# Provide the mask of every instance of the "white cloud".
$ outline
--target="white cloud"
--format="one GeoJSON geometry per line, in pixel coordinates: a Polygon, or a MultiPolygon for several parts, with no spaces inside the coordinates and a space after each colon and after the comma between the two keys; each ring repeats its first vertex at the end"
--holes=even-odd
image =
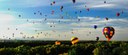
{"type": "Polygon", "coordinates": [[[97,0],[99,1],[94,0],[96,1],[92,0],[88,0],[88,1],[83,0],[79,0],[78,3],[84,3],[82,4],[76,5],[77,9],[85,9],[85,5],[87,8],[105,8],[114,9],[128,9],[128,8],[127,8],[128,4],[127,5],[128,0],[105,0],[106,2],[105,4],[103,0],[97,0]],[[115,8],[115,7],[116,7],[117,8],[115,8]]]}
{"type": "Polygon", "coordinates": [[[98,4],[100,5],[95,5],[89,6],[92,8],[112,8],[116,6],[115,4],[98,4]]]}
{"type": "Polygon", "coordinates": [[[13,20],[15,17],[13,15],[2,13],[0,13],[0,19],[1,21],[8,20],[13,20]]]}
{"type": "MultiPolygon", "coordinates": [[[[7,4],[8,6],[17,7],[37,7],[50,5],[50,2],[52,1],[48,0],[43,1],[45,0],[9,0],[7,1],[1,1],[0,0],[1,4],[7,4]],[[16,5],[18,6],[15,6],[16,5]]],[[[1,6],[2,6],[4,5],[0,5],[1,6]]]]}

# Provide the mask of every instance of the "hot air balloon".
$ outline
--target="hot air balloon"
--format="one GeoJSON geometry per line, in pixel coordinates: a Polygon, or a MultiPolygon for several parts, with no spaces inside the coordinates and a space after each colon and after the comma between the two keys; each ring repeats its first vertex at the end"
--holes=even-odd
{"type": "Polygon", "coordinates": [[[74,13],[77,14],[77,12],[74,13]]]}
{"type": "Polygon", "coordinates": [[[53,5],[57,2],[54,1],[50,4],[53,5]]]}
{"type": "Polygon", "coordinates": [[[107,16],[105,19],[108,20],[107,16]]]}
{"type": "Polygon", "coordinates": [[[81,10],[80,13],[82,12],[81,10]]]}
{"type": "Polygon", "coordinates": [[[42,16],[42,13],[39,14],[42,16]]]}
{"type": "Polygon", "coordinates": [[[28,22],[30,20],[27,19],[26,21],[28,22]]]}
{"type": "Polygon", "coordinates": [[[123,14],[124,12],[122,9],[121,13],[123,14]]]}
{"type": "Polygon", "coordinates": [[[97,25],[94,25],[94,29],[97,29],[97,25]]]}
{"type": "Polygon", "coordinates": [[[46,18],[43,20],[46,21],[48,19],[46,18]]]}
{"type": "Polygon", "coordinates": [[[60,41],[56,41],[55,44],[56,45],[60,45],[62,43],[60,41]]]}
{"type": "Polygon", "coordinates": [[[89,11],[91,9],[88,8],[85,10],[89,11]]]}
{"type": "Polygon", "coordinates": [[[49,4],[52,5],[52,3],[49,4]]]}
{"type": "Polygon", "coordinates": [[[10,8],[7,9],[10,10],[10,8]]]}
{"type": "Polygon", "coordinates": [[[63,6],[62,5],[60,9],[62,13],[63,10],[63,6]]]}
{"type": "Polygon", "coordinates": [[[71,33],[74,34],[73,30],[71,33]]]}
{"type": "Polygon", "coordinates": [[[117,13],[116,16],[120,16],[120,13],[117,13]]]}
{"type": "Polygon", "coordinates": [[[43,15],[46,17],[47,17],[47,15],[43,15]]]}
{"type": "Polygon", "coordinates": [[[17,15],[20,17],[21,17],[21,15],[17,15]]]}
{"type": "Polygon", "coordinates": [[[103,2],[106,3],[106,1],[103,2]]]}
{"type": "Polygon", "coordinates": [[[61,20],[62,19],[65,17],[61,16],[61,20]]]}
{"type": "Polygon", "coordinates": [[[10,28],[6,28],[9,30],[10,30],[10,28]]]}
{"type": "Polygon", "coordinates": [[[79,41],[77,37],[72,37],[71,40],[71,42],[73,45],[78,43],[78,41],[79,41]]]}
{"type": "Polygon", "coordinates": [[[40,12],[39,10],[38,13],[40,12]]]}
{"type": "Polygon", "coordinates": [[[80,21],[80,19],[77,20],[80,21]]]}
{"type": "Polygon", "coordinates": [[[99,37],[96,37],[96,41],[99,41],[99,37]]]}
{"type": "Polygon", "coordinates": [[[18,30],[18,28],[15,29],[18,30]]]}
{"type": "Polygon", "coordinates": [[[104,27],[103,32],[103,33],[107,39],[109,42],[110,40],[113,36],[115,33],[115,29],[113,27],[107,26],[108,27],[104,27]]]}
{"type": "Polygon", "coordinates": [[[53,5],[54,4],[57,2],[53,1],[53,5]]]}
{"type": "Polygon", "coordinates": [[[87,7],[86,4],[85,7],[87,7]]]}
{"type": "Polygon", "coordinates": [[[34,12],[34,15],[36,15],[36,12],[34,12]]]}
{"type": "Polygon", "coordinates": [[[73,0],[71,1],[74,3],[77,1],[73,0]]]}
{"type": "Polygon", "coordinates": [[[54,14],[54,10],[52,10],[51,12],[52,16],[54,14]]]}

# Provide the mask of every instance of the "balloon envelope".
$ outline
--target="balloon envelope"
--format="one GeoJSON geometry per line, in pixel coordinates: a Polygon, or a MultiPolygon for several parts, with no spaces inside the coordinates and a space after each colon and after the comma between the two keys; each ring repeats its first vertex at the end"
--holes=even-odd
{"type": "Polygon", "coordinates": [[[71,40],[72,45],[73,44],[77,44],[78,42],[78,38],[76,37],[72,37],[71,40]]]}
{"type": "Polygon", "coordinates": [[[100,40],[99,39],[99,37],[96,37],[96,41],[100,40]]]}
{"type": "Polygon", "coordinates": [[[116,16],[120,16],[120,13],[117,13],[116,16]]]}
{"type": "Polygon", "coordinates": [[[56,41],[55,44],[56,45],[60,45],[62,43],[60,41],[56,41]]]}
{"type": "Polygon", "coordinates": [[[109,42],[110,40],[113,36],[115,33],[115,29],[112,27],[107,26],[109,27],[104,27],[103,32],[103,33],[108,40],[109,42]]]}
{"type": "Polygon", "coordinates": [[[94,29],[98,28],[97,27],[97,25],[94,25],[94,29]]]}
{"type": "Polygon", "coordinates": [[[75,3],[75,0],[72,0],[73,3],[75,3]]]}
{"type": "Polygon", "coordinates": [[[107,16],[105,19],[108,20],[107,16]]]}

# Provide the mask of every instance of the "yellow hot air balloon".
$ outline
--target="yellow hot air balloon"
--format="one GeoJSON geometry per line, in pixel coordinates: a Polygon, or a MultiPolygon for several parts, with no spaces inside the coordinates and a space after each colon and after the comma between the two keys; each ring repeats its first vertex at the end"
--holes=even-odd
{"type": "Polygon", "coordinates": [[[72,37],[71,40],[71,42],[73,45],[78,43],[79,39],[76,37],[72,37]]]}

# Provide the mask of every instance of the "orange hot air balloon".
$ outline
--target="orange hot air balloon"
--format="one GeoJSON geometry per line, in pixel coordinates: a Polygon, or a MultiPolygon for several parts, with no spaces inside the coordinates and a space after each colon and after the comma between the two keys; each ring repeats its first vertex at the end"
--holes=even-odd
{"type": "Polygon", "coordinates": [[[55,44],[56,45],[60,45],[62,43],[60,41],[56,41],[55,44]]]}
{"type": "Polygon", "coordinates": [[[103,32],[103,33],[107,39],[109,42],[110,40],[113,36],[115,33],[115,29],[112,27],[106,26],[108,27],[104,27],[103,32]]]}
{"type": "Polygon", "coordinates": [[[78,43],[79,39],[76,37],[72,37],[71,40],[71,42],[73,45],[78,43]]]}

